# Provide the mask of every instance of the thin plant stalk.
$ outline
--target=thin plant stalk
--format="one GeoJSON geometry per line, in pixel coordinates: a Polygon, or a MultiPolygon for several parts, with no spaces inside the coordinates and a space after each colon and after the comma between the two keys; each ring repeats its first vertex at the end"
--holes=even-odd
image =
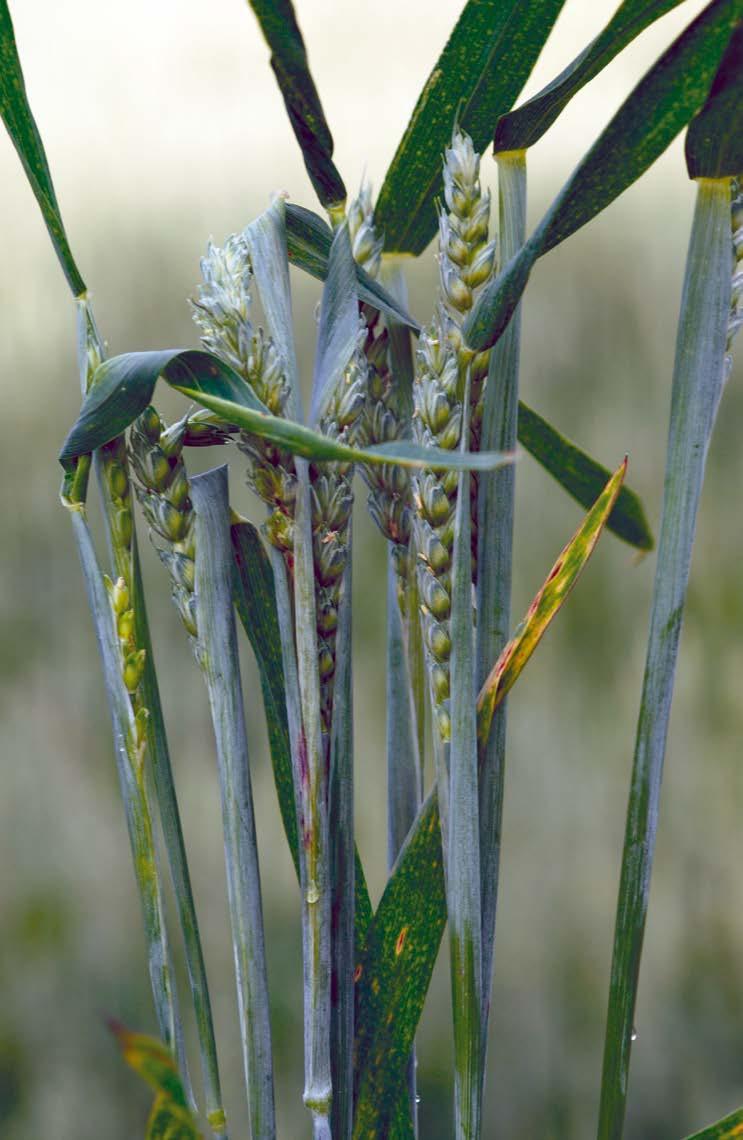
{"type": "Polygon", "coordinates": [[[731,290],[732,249],[730,223],[730,179],[699,179],[677,334],[661,524],[646,662],[631,779],[614,940],[604,1053],[598,1132],[599,1140],[620,1140],[623,1131],[637,989],[655,843],[662,775],[682,620],[707,452],[722,390],[731,290]]]}
{"type": "Polygon", "coordinates": [[[238,1005],[252,1140],[273,1140],[276,1134],[270,1020],[261,892],[246,731],[232,595],[232,553],[227,468],[223,466],[191,480],[190,493],[195,515],[195,586],[197,625],[197,654],[207,685],[216,741],[221,796],[228,892],[237,983],[238,1005]]]}
{"type": "MultiPolygon", "coordinates": [[[[478,548],[476,676],[478,692],[510,636],[510,622],[515,481],[515,467],[511,465],[480,478],[478,497],[478,548]]],[[[492,979],[504,787],[506,734],[506,702],[497,709],[487,743],[481,751],[479,797],[481,901],[482,909],[482,1014],[483,1056],[487,1051],[487,1035],[492,979]]],[[[517,441],[520,336],[521,306],[491,353],[484,400],[481,445],[487,451],[494,446],[513,451],[517,441]]],[[[526,157],[523,151],[498,155],[499,232],[501,261],[507,264],[524,242],[526,221],[526,157]]]]}
{"type": "Polygon", "coordinates": [[[145,787],[146,737],[144,719],[135,715],[121,669],[121,655],[110,595],[106,588],[90,534],[83,504],[67,502],[82,569],[89,605],[94,622],[112,725],[117,768],[143,917],[147,947],[149,972],[160,1034],[167,1047],[177,1055],[179,1038],[179,1017],[172,964],[166,931],[159,874],[157,869],[151,817],[145,787]]]}
{"type": "MultiPolygon", "coordinates": [[[[482,932],[479,837],[478,782],[474,633],[472,616],[470,476],[464,472],[459,478],[455,519],[452,573],[451,648],[451,741],[449,751],[449,802],[447,835],[444,841],[447,870],[447,905],[449,918],[454,1036],[454,1067],[455,1135],[458,1140],[478,1140],[481,1133],[482,1054],[481,1039],[482,932]]],[[[469,383],[465,389],[462,447],[468,437],[469,383]]]]}
{"type": "Polygon", "coordinates": [[[296,458],[297,482],[294,557],[294,600],[297,670],[301,716],[297,797],[300,816],[302,916],[304,994],[305,1080],[304,1101],[312,1115],[314,1140],[329,1140],[331,1133],[332,1080],[330,1054],[331,991],[331,957],[330,950],[331,904],[329,856],[327,774],[321,732],[321,723],[309,474],[307,461],[296,458]]]}
{"type": "Polygon", "coordinates": [[[355,886],[352,655],[352,541],[349,523],[348,542],[348,561],[343,575],[338,612],[338,624],[330,753],[329,794],[329,833],[332,889],[332,916],[331,939],[333,993],[332,1012],[332,1082],[333,1090],[332,1115],[334,1140],[350,1140],[353,1123],[353,1081],[355,926],[355,886]]]}
{"type": "MultiPolygon", "coordinates": [[[[145,755],[155,756],[151,743],[153,730],[149,708],[141,699],[145,669],[152,667],[137,635],[147,624],[140,576],[124,441],[119,440],[94,453],[93,460],[101,497],[110,561],[117,581],[123,583],[134,625],[132,642],[138,647],[137,654],[127,654],[114,627],[114,638],[119,670],[133,716],[139,717],[140,731],[148,744],[140,759],[138,777],[133,783],[119,764],[119,775],[132,848],[135,872],[142,905],[154,1000],[163,1039],[176,1057],[189,1102],[195,1109],[195,1100],[186,1056],[174,974],[162,907],[159,862],[154,840],[148,792],[148,776],[145,755]],[[127,688],[124,678],[129,676],[131,687],[127,688]],[[132,673],[136,674],[136,683],[131,684],[132,673]],[[138,803],[128,802],[133,795],[138,803]],[[139,586],[139,598],[134,595],[139,586]]],[[[78,342],[78,363],[81,391],[85,396],[95,367],[103,359],[104,349],[87,295],[76,298],[78,342]]],[[[92,573],[90,556],[83,557],[84,534],[76,532],[90,606],[103,656],[103,630],[99,629],[100,615],[93,607],[94,595],[88,577],[92,573]]],[[[109,602],[112,623],[120,623],[109,602]]]]}
{"type": "MultiPolygon", "coordinates": [[[[138,646],[145,651],[140,687],[143,705],[147,710],[146,728],[150,771],[155,793],[184,947],[184,952],[195,1016],[204,1089],[206,1117],[216,1140],[226,1140],[227,1134],[208,981],[175,787],[150,634],[138,550],[136,531],[132,528],[128,543],[120,530],[121,503],[115,499],[110,477],[112,460],[124,471],[128,484],[128,465],[125,450],[120,443],[95,453],[94,460],[102,505],[110,560],[115,577],[124,579],[129,589],[135,621],[135,638],[138,646]]],[[[104,347],[87,297],[77,298],[78,348],[82,390],[86,390],[93,362],[104,358],[104,347]]],[[[194,1099],[181,1043],[181,1071],[190,1100],[194,1099]]],[[[131,512],[131,493],[127,486],[129,508],[131,512]]]]}

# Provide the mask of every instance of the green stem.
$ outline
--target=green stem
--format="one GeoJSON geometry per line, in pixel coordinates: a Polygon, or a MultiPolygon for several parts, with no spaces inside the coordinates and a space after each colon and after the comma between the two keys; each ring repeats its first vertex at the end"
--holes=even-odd
{"type": "MultiPolygon", "coordinates": [[[[510,623],[515,475],[513,464],[480,478],[478,497],[478,550],[476,679],[478,692],[509,637],[510,623]]],[[[499,870],[505,769],[506,707],[504,702],[496,712],[488,743],[482,751],[479,788],[480,862],[482,911],[482,1049],[485,1058],[492,977],[499,870]]],[[[481,448],[512,450],[516,445],[518,404],[520,333],[520,307],[491,353],[483,414],[481,448]]],[[[524,241],[526,221],[526,165],[524,152],[498,155],[500,257],[503,263],[510,261],[524,241]]]]}
{"type": "Polygon", "coordinates": [[[731,291],[730,181],[724,180],[699,180],[678,326],[661,524],[646,662],[630,790],[614,940],[604,1054],[598,1134],[600,1140],[620,1140],[623,1130],[637,989],[655,843],[663,767],[679,643],[697,515],[708,447],[722,389],[724,360],[731,291]]]}
{"type": "Polygon", "coordinates": [[[190,493],[195,515],[195,591],[197,602],[198,658],[207,683],[216,743],[221,795],[228,891],[235,963],[241,1036],[252,1140],[273,1140],[276,1134],[268,989],[258,856],[250,778],[247,738],[232,595],[232,554],[227,469],[225,465],[190,480],[190,493]]]}

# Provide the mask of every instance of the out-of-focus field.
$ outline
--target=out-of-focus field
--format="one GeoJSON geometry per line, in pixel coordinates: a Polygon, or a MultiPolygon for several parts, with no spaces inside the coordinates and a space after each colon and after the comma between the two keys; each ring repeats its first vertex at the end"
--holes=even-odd
{"type": "MultiPolygon", "coordinates": [[[[138,909],[94,643],[67,519],[58,502],[57,450],[78,406],[72,305],[13,150],[0,138],[1,343],[0,492],[0,1134],[7,1140],[132,1140],[143,1135],[149,1095],[119,1058],[102,1020],[108,1013],[141,1030],[154,1030],[138,909]]],[[[314,206],[251,13],[237,0],[98,5],[92,0],[16,0],[12,7],[30,95],[47,146],[69,232],[111,351],[197,343],[186,304],[208,236],[220,241],[261,209],[277,187],[314,206]]],[[[485,1135],[573,1140],[591,1135],[595,1122],[616,888],[654,564],[608,536],[511,699],[507,792],[485,1135]]],[[[743,374],[739,365],[726,393],[710,455],[679,667],[638,1012],[627,1136],[675,1139],[743,1102],[743,828],[743,575],[741,514],[743,374]]],[[[524,313],[523,392],[527,400],[610,467],[630,453],[629,475],[657,529],[676,319],[693,196],[677,143],[641,183],[535,271],[524,313]]],[[[378,187],[417,93],[458,9],[458,3],[299,2],[312,62],[336,138],[338,163],[352,188],[365,168],[378,187]]],[[[217,788],[206,700],[158,563],[142,535],[156,651],[213,993],[232,1137],[245,1135],[217,788]]],[[[282,1138],[310,1134],[301,1105],[301,1002],[297,894],[273,795],[253,661],[245,652],[244,671],[261,847],[282,1138]]],[[[366,517],[359,484],[355,635],[358,842],[376,898],[384,882],[383,542],[366,517]]],[[[582,95],[530,159],[532,225],[628,88],[700,3],[666,17],[582,95]]],[[[519,463],[514,616],[522,613],[581,513],[527,456],[519,463]]],[[[448,1137],[449,999],[446,965],[439,965],[420,1035],[421,1137],[448,1137]]],[[[528,90],[533,90],[566,63],[610,15],[612,3],[572,0],[528,90]]],[[[296,278],[296,321],[302,368],[310,374],[317,288],[296,278]]],[[[436,264],[431,250],[410,268],[411,308],[424,320],[432,306],[436,264]]],[[[262,512],[244,489],[240,456],[230,453],[234,504],[259,521],[262,512]]],[[[181,406],[168,394],[160,401],[167,415],[181,406]]],[[[482,175],[492,184],[495,164],[486,156],[482,175]]]]}

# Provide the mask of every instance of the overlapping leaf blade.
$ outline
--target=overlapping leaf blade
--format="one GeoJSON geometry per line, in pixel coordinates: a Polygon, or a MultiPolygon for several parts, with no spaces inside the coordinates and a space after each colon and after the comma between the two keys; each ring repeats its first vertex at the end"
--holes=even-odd
{"type": "Polygon", "coordinates": [[[731,37],[704,107],[692,121],[687,132],[686,145],[687,169],[691,178],[719,178],[739,176],[743,171],[743,19],[731,37]]]}
{"type": "Polygon", "coordinates": [[[201,1134],[189,1109],[183,1087],[176,1066],[170,1053],[157,1039],[141,1034],[132,1033],[119,1024],[111,1021],[110,1026],[116,1037],[125,1060],[135,1072],[147,1082],[155,1093],[155,1100],[148,1122],[145,1140],[201,1140],[201,1134]]]}
{"type": "MultiPolygon", "coordinates": [[[[518,441],[582,506],[587,508],[594,502],[610,475],[610,471],[571,442],[526,404],[519,402],[518,441]]],[[[286,222],[289,257],[292,262],[319,280],[326,278],[332,232],[323,220],[304,208],[286,204],[286,222]]],[[[623,486],[608,525],[612,532],[642,550],[652,549],[653,540],[640,499],[632,490],[623,486]]],[[[357,267],[357,286],[359,299],[368,303],[417,332],[419,327],[390,294],[357,267]]]]}
{"type": "Polygon", "coordinates": [[[335,233],[329,256],[328,273],[322,295],[313,379],[310,424],[317,425],[326,411],[336,389],[350,363],[359,339],[359,325],[358,302],[355,285],[356,280],[347,222],[343,222],[335,233]]]}
{"type": "MultiPolygon", "coordinates": [[[[357,1003],[356,1060],[357,1100],[354,1140],[368,1140],[387,1133],[396,1096],[404,1081],[406,1061],[413,1042],[447,917],[437,792],[435,788],[425,801],[401,851],[367,933],[366,946],[357,966],[357,1003]]],[[[478,698],[478,736],[481,748],[490,730],[494,709],[522,671],[592,553],[614,505],[627,467],[622,463],[558,559],[516,635],[494,666],[493,675],[505,677],[506,683],[485,684],[478,698]]]]}
{"type": "Polygon", "coordinates": [[[305,46],[291,0],[249,0],[271,51],[271,62],[294,133],[300,146],[308,173],[320,200],[324,206],[331,207],[341,203],[347,198],[343,181],[333,161],[333,141],[309,66],[305,46]]]}
{"type": "Polygon", "coordinates": [[[588,46],[548,85],[525,103],[500,119],[495,128],[495,151],[525,150],[535,144],[554,122],[575,94],[601,71],[638,35],[653,22],[678,5],[683,0],[623,0],[609,22],[588,46]]]}
{"type": "Polygon", "coordinates": [[[0,0],[0,113],[19,156],[40,208],[54,247],[74,297],[83,294],[86,288],[69,246],[42,140],[29,104],[7,0],[0,0]]]}
{"type": "Polygon", "coordinates": [[[670,46],[636,86],[573,173],[533,234],[500,274],[486,286],[464,325],[465,340],[473,348],[481,351],[496,342],[511,317],[537,259],[591,220],[646,171],[703,105],[733,29],[743,14],[743,0],[713,0],[670,46]]]}
{"type": "MultiPolygon", "coordinates": [[[[289,261],[318,280],[324,281],[327,277],[329,257],[333,234],[328,224],[319,216],[306,208],[287,202],[285,208],[286,241],[289,261]]],[[[355,262],[356,284],[359,300],[368,304],[402,324],[411,328],[417,333],[420,327],[388,290],[355,262]]]]}
{"type": "Polygon", "coordinates": [[[492,136],[493,123],[511,107],[527,79],[565,0],[469,0],[425,85],[386,176],[375,211],[375,224],[385,235],[385,249],[391,253],[421,254],[436,231],[435,197],[440,193],[441,155],[450,141],[455,120],[472,137],[476,150],[483,150],[492,136]]]}

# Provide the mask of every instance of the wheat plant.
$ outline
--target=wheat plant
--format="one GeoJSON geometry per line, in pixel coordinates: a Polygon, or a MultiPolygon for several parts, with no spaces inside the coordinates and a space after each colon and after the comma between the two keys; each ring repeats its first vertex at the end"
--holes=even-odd
{"type": "MultiPolygon", "coordinates": [[[[410,118],[376,201],[367,183],[349,203],[292,4],[251,0],[309,175],[328,220],[277,195],[262,215],[205,252],[191,304],[202,347],[108,355],[67,238],[39,132],[28,104],[7,1],[0,0],[0,110],[33,189],[77,306],[82,408],[62,447],[62,502],[69,512],[93,616],[142,913],[160,1041],[113,1026],[126,1058],[155,1090],[148,1140],[236,1137],[224,1112],[209,992],[157,682],[133,521],[137,503],[162,562],[212,713],[246,1097],[252,1140],[276,1137],[272,1034],[256,823],[238,654],[237,615],[256,656],[280,810],[299,885],[303,956],[305,1103],[314,1140],[417,1137],[415,1035],[444,930],[449,930],[455,1138],[473,1140],[491,1134],[483,1113],[507,744],[506,698],[606,529],[644,552],[654,544],[639,498],[625,486],[626,458],[612,474],[519,400],[520,308],[535,260],[576,232],[643,174],[685,127],[688,175],[698,183],[679,321],[658,557],[619,890],[597,1129],[598,1140],[617,1140],[623,1133],[635,1007],[673,685],[706,454],[743,312],[743,2],[712,0],[655,62],[587,152],[539,224],[526,234],[527,154],[577,92],[641,32],[680,0],[624,0],[602,32],[539,95],[512,109],[564,4],[559,0],[467,2],[410,118]],[[355,843],[353,706],[352,577],[356,473],[366,485],[369,511],[386,542],[388,882],[375,910],[355,843]],[[518,442],[588,511],[514,631],[511,619],[512,535],[518,442]],[[200,1049],[201,1083],[189,1074],[166,913],[158,827],[170,871],[200,1049]],[[293,329],[290,263],[323,282],[309,400],[302,386],[293,329]],[[188,448],[219,445],[266,508],[258,528],[230,508],[226,466],[190,477],[188,448]],[[404,257],[423,255],[434,242],[439,286],[420,322],[408,312],[404,257]],[[97,474],[109,548],[96,552],[85,511],[91,465],[97,474]],[[173,386],[191,404],[169,428],[153,404],[159,380],[173,386]],[[479,173],[493,139],[498,173],[497,204],[482,187],[479,173]]],[[[732,1137],[743,1129],[743,1109],[697,1136],[732,1137]]]]}

